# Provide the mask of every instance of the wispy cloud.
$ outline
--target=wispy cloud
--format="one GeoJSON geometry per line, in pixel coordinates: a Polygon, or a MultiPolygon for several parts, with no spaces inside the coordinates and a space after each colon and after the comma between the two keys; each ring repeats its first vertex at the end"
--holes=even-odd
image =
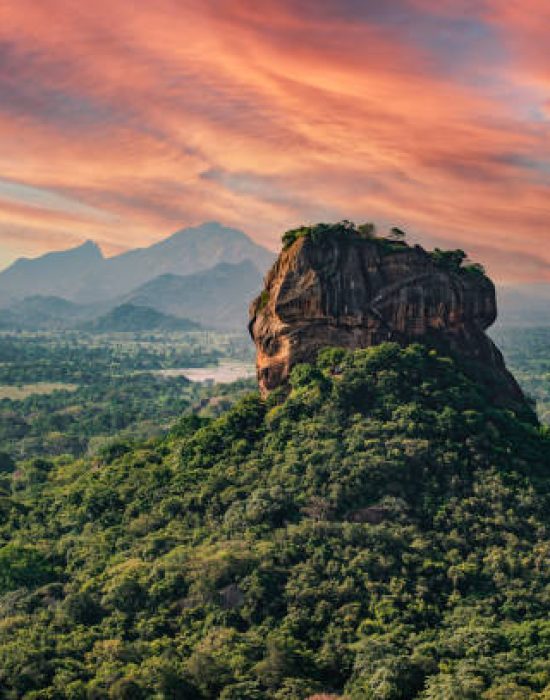
{"type": "Polygon", "coordinates": [[[422,242],[439,241],[481,252],[496,277],[550,279],[549,220],[550,63],[546,49],[549,12],[543,0],[510,3],[505,0],[399,0],[392,2],[266,0],[136,1],[21,0],[0,5],[0,192],[0,239],[13,247],[13,231],[33,231],[21,240],[21,252],[40,252],[61,239],[96,238],[111,250],[150,243],[180,226],[214,218],[242,227],[259,240],[275,247],[281,231],[302,221],[342,217],[400,223],[422,242]]]}

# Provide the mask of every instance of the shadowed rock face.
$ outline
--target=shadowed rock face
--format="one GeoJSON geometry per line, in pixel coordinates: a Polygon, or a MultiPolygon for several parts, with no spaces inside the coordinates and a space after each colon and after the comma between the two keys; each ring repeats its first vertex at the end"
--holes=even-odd
{"type": "Polygon", "coordinates": [[[502,381],[502,394],[523,402],[524,397],[513,377],[506,369],[500,352],[484,332],[496,319],[495,287],[489,278],[479,273],[453,272],[437,266],[428,253],[418,246],[395,245],[390,253],[374,241],[356,237],[315,242],[302,237],[282,253],[266,277],[264,292],[251,304],[249,329],[257,349],[257,373],[260,390],[264,395],[285,383],[294,364],[313,361],[318,351],[326,347],[363,348],[389,341],[402,343],[423,342],[444,347],[482,363],[499,373],[502,381]]]}

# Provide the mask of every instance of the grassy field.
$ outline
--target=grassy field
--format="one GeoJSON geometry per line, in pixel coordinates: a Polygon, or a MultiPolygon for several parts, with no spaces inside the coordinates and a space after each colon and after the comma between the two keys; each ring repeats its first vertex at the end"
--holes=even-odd
{"type": "Polygon", "coordinates": [[[58,391],[68,391],[73,392],[78,389],[78,385],[74,384],[62,383],[36,382],[38,383],[32,383],[14,386],[8,385],[0,385],[0,400],[6,399],[15,400],[23,400],[32,395],[48,395],[58,391]]]}

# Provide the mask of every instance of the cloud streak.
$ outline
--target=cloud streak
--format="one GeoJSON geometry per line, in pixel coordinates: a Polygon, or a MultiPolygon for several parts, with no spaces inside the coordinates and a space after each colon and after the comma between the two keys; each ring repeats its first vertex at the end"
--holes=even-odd
{"type": "Polygon", "coordinates": [[[549,66],[543,20],[549,18],[543,0],[527,0],[528,7],[503,0],[459,1],[401,0],[391,3],[326,0],[320,3],[285,0],[204,0],[141,2],[96,0],[92,5],[68,0],[21,1],[0,4],[0,169],[4,180],[18,185],[17,202],[0,192],[0,241],[17,248],[14,238],[28,227],[29,236],[21,236],[21,253],[42,252],[61,239],[95,238],[110,251],[150,243],[180,226],[214,218],[244,228],[259,241],[275,248],[282,229],[307,221],[328,218],[372,219],[408,228],[419,242],[461,246],[480,253],[497,279],[550,279],[549,220],[550,170],[549,66]]]}

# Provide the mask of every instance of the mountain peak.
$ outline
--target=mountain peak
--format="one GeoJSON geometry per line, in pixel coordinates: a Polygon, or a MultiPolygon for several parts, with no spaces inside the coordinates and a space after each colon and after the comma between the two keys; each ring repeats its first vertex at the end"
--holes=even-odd
{"type": "Polygon", "coordinates": [[[82,251],[97,252],[103,258],[103,254],[100,247],[97,242],[91,239],[87,239],[84,243],[72,249],[73,251],[78,250],[82,251]]]}
{"type": "Polygon", "coordinates": [[[216,238],[223,237],[227,242],[227,239],[236,240],[248,243],[252,245],[256,245],[248,235],[240,230],[232,227],[226,226],[216,221],[210,221],[194,226],[181,228],[166,239],[160,242],[161,244],[175,239],[200,237],[205,238],[213,237],[216,238]]]}
{"type": "Polygon", "coordinates": [[[221,263],[237,264],[248,258],[262,275],[274,259],[272,253],[254,242],[243,232],[213,220],[197,226],[183,229],[148,247],[135,249],[105,259],[98,244],[92,240],[87,240],[77,246],[64,251],[52,252],[32,260],[22,259],[0,274],[0,292],[7,298],[15,299],[34,294],[61,296],[85,303],[114,299],[163,274],[188,275],[206,271],[221,263]]]}
{"type": "MultiPolygon", "coordinates": [[[[35,258],[21,257],[16,260],[11,267],[12,268],[23,265],[30,265],[34,266],[39,265],[45,261],[51,261],[84,256],[90,258],[103,259],[103,254],[99,246],[95,241],[88,239],[82,243],[66,249],[55,251],[50,251],[42,255],[35,258]]],[[[9,266],[3,273],[11,270],[9,266]]]]}

